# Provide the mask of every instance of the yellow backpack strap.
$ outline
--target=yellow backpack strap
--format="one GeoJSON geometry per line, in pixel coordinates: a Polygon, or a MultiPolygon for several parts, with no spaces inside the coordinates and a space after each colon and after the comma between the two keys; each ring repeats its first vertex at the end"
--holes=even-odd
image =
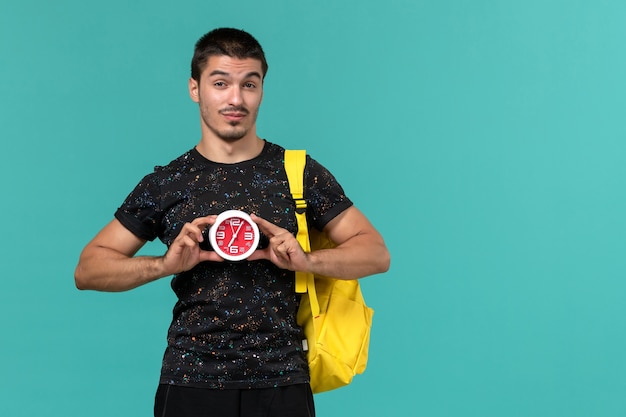
{"type": "MultiPolygon", "coordinates": [[[[296,204],[296,215],[298,230],[296,237],[303,249],[307,253],[311,251],[306,214],[307,205],[304,196],[304,173],[306,162],[306,150],[285,150],[285,161],[284,163],[290,187],[290,191],[296,204]]],[[[314,281],[314,274],[300,271],[296,271],[296,293],[303,293],[308,292],[310,302],[314,316],[319,314],[319,306],[315,290],[314,281]]]]}
{"type": "Polygon", "coordinates": [[[285,167],[290,187],[290,191],[296,204],[296,216],[298,224],[298,231],[297,238],[305,252],[310,252],[310,246],[308,234],[308,227],[306,221],[306,211],[307,205],[304,196],[304,172],[306,161],[306,151],[302,150],[285,150],[285,167]]]}

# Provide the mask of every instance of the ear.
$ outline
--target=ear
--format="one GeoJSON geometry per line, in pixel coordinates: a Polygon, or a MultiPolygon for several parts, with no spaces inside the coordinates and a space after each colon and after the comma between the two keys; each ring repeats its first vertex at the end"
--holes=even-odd
{"type": "Polygon", "coordinates": [[[199,85],[198,81],[192,78],[189,78],[188,85],[189,93],[191,100],[197,103],[199,102],[199,85]]]}

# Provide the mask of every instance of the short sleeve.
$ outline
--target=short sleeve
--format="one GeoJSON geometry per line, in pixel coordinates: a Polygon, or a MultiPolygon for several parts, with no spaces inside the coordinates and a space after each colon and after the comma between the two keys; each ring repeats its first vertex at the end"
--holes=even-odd
{"type": "Polygon", "coordinates": [[[305,172],[305,180],[306,184],[305,197],[307,201],[307,215],[312,226],[321,231],[329,222],[342,212],[353,205],[352,201],[347,197],[342,187],[331,172],[311,157],[307,156],[307,164],[305,172]]]}
{"type": "Polygon", "coordinates": [[[127,197],[115,213],[115,218],[119,220],[122,224],[125,227],[139,238],[151,241],[159,236],[159,227],[161,223],[162,213],[160,202],[160,191],[156,174],[152,173],[144,177],[141,181],[127,197]]]}

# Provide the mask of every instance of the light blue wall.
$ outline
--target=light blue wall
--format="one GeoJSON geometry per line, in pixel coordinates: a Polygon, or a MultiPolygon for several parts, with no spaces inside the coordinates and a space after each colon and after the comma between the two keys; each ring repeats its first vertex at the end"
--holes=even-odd
{"type": "MultiPolygon", "coordinates": [[[[163,164],[194,145],[199,137],[197,109],[185,91],[194,40],[214,26],[232,26],[251,31],[264,45],[270,65],[258,133],[287,147],[303,147],[335,173],[353,199],[385,236],[394,259],[389,274],[363,280],[364,293],[376,312],[368,371],[348,388],[317,396],[318,416],[538,417],[619,416],[626,415],[626,348],[625,213],[626,5],[623,1],[461,1],[249,1],[134,1],[20,0],[0,3],[0,120],[3,239],[0,303],[0,414],[4,416],[150,416],[173,298],[166,279],[122,295],[79,292],[73,287],[73,270],[80,250],[105,223],[136,182],[156,164],[163,164]]],[[[161,254],[164,248],[151,243],[145,253],[161,254]]]]}

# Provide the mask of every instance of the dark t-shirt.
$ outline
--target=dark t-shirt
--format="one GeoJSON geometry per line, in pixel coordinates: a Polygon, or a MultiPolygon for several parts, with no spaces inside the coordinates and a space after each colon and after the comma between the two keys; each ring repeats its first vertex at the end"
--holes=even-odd
{"type": "MultiPolygon", "coordinates": [[[[294,290],[294,273],[277,267],[269,261],[242,261],[238,262],[202,262],[191,270],[174,276],[171,285],[178,299],[173,311],[173,319],[168,332],[168,344],[163,361],[160,383],[213,388],[260,388],[308,382],[308,370],[305,353],[302,349],[303,334],[295,319],[299,299],[294,290]]],[[[291,197],[284,167],[284,148],[266,141],[263,152],[254,159],[234,164],[219,164],[207,160],[194,148],[164,167],[157,167],[139,183],[116,212],[115,217],[136,236],[148,240],[158,238],[169,246],[185,223],[199,217],[234,209],[257,214],[269,221],[296,234],[297,227],[294,213],[295,205],[291,197]]],[[[305,198],[308,204],[307,215],[310,226],[321,230],[332,219],[352,204],[330,172],[308,156],[305,174],[305,198]]]]}

